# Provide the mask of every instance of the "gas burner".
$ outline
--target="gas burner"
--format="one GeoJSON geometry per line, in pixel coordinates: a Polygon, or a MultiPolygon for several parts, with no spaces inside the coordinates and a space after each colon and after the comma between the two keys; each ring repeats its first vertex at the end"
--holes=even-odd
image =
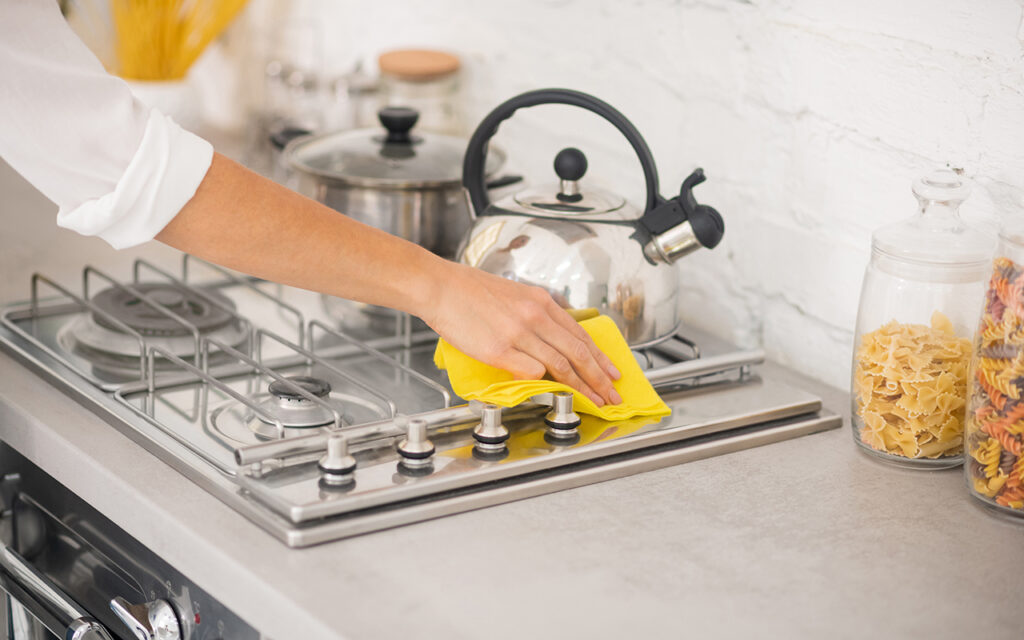
{"type": "MultiPolygon", "coordinates": [[[[215,291],[203,291],[204,296],[169,283],[139,283],[133,288],[198,329],[203,334],[210,333],[231,323],[232,313],[221,307],[234,308],[230,300],[215,291]],[[210,299],[218,301],[222,307],[212,303],[210,299]]],[[[127,290],[113,287],[102,291],[93,297],[92,301],[97,308],[109,314],[144,336],[187,336],[192,333],[188,327],[155,309],[127,290]]],[[[104,328],[118,332],[123,331],[103,315],[94,312],[91,317],[95,323],[104,328]]]]}
{"type": "MultiPolygon", "coordinates": [[[[213,290],[188,290],[169,283],[135,283],[132,287],[196,328],[203,337],[212,337],[225,344],[237,346],[246,340],[247,332],[230,311],[235,308],[232,300],[213,290]]],[[[115,374],[130,376],[138,376],[140,351],[138,339],[99,312],[79,315],[61,330],[58,339],[63,347],[89,360],[96,369],[115,374]]],[[[103,290],[90,299],[94,306],[125,324],[144,338],[147,345],[157,347],[188,360],[195,352],[195,342],[190,328],[163,314],[126,290],[115,287],[103,290]]],[[[168,364],[158,357],[157,368],[165,368],[168,364]]]]}
{"type": "MultiPolygon", "coordinates": [[[[279,380],[274,380],[268,387],[270,397],[260,403],[260,408],[268,415],[278,419],[287,428],[303,429],[327,425],[334,422],[334,414],[321,404],[309,400],[292,387],[279,380]]],[[[331,392],[331,385],[325,380],[309,376],[289,376],[287,380],[318,399],[328,399],[331,392]]],[[[268,425],[272,424],[261,414],[257,414],[258,418],[268,425]]],[[[344,408],[337,405],[335,409],[340,415],[344,416],[344,408]]]]}
{"type": "MultiPolygon", "coordinates": [[[[227,400],[211,410],[211,425],[214,431],[233,442],[241,444],[307,435],[313,430],[334,426],[334,414],[321,405],[307,399],[284,383],[275,380],[267,386],[267,392],[250,395],[249,399],[264,413],[279,420],[284,428],[283,432],[279,431],[276,424],[234,399],[227,400]]],[[[378,420],[388,417],[381,407],[366,399],[334,391],[327,380],[310,376],[287,376],[286,379],[326,402],[342,419],[342,426],[378,420]]]]}

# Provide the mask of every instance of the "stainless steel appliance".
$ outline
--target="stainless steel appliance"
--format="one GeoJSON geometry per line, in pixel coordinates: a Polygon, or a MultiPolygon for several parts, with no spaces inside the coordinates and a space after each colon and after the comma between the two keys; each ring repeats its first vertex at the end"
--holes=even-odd
{"type": "Polygon", "coordinates": [[[290,546],[308,545],[509,501],[754,446],[838,426],[839,418],[822,410],[818,397],[756,372],[762,353],[738,351],[707,336],[686,332],[634,353],[673,412],[669,417],[608,423],[585,415],[577,420],[567,399],[541,396],[511,409],[460,403],[431,361],[437,336],[414,328],[410,318],[375,319],[343,333],[317,294],[239,276],[186,255],[173,273],[139,259],[123,280],[86,266],[78,292],[40,274],[33,275],[29,301],[0,311],[0,345],[54,384],[54,393],[67,393],[201,486],[290,546]]]}
{"type": "MultiPolygon", "coordinates": [[[[462,161],[466,143],[464,138],[432,132],[422,132],[415,128],[419,115],[413,108],[385,107],[378,112],[381,127],[298,137],[287,144],[281,154],[295,176],[288,182],[300,192],[350,217],[420,245],[440,255],[451,258],[472,222],[460,183],[462,161]]],[[[504,163],[504,153],[494,148],[487,155],[485,173],[492,177],[504,163]]],[[[494,188],[517,181],[517,176],[494,180],[490,186],[494,188]]]]}
{"type": "Polygon", "coordinates": [[[464,263],[507,278],[545,288],[566,305],[577,308],[595,308],[613,318],[631,346],[643,347],[673,336],[679,328],[679,271],[673,263],[701,247],[715,248],[724,235],[724,224],[717,210],[697,202],[692,189],[705,180],[702,169],[697,169],[682,184],[680,195],[667,200],[659,194],[659,178],[653,157],[642,135],[619,111],[593,96],[567,89],[547,89],[523,93],[500,105],[484,118],[471,138],[464,159],[463,179],[476,220],[458,257],[464,263]],[[643,208],[636,208],[620,196],[581,181],[587,169],[587,158],[577,148],[564,149],[556,155],[553,166],[560,180],[558,185],[528,188],[492,204],[486,191],[483,172],[487,146],[500,124],[520,109],[549,104],[571,105],[594,112],[616,127],[631,145],[643,169],[647,194],[643,208]]]}
{"type": "Polygon", "coordinates": [[[0,444],[0,466],[4,474],[0,483],[3,511],[3,532],[0,536],[0,588],[6,604],[0,608],[0,637],[4,640],[109,640],[127,638],[164,640],[214,638],[260,639],[261,635],[211,596],[10,447],[0,444]]]}

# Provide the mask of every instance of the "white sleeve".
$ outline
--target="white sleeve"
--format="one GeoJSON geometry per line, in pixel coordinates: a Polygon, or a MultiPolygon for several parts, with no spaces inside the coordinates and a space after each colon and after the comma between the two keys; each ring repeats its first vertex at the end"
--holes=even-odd
{"type": "Polygon", "coordinates": [[[135,100],[126,82],[109,74],[65,22],[55,0],[0,0],[0,151],[0,156],[59,207],[57,224],[83,234],[99,236],[118,249],[151,240],[193,196],[212,162],[213,148],[208,142],[178,126],[173,120],[135,100]]]}

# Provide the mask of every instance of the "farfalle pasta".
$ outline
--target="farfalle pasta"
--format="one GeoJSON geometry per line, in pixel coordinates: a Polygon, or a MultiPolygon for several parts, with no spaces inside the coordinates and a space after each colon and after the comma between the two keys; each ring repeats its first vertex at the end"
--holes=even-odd
{"type": "Polygon", "coordinates": [[[972,368],[970,407],[967,417],[966,442],[968,454],[967,473],[970,486],[976,495],[1007,509],[1024,510],[1024,268],[1004,256],[995,260],[975,344],[976,354],[972,368]]]}
{"type": "Polygon", "coordinates": [[[861,336],[854,363],[853,383],[855,395],[855,408],[861,442],[876,450],[904,458],[936,458],[960,455],[963,451],[963,425],[965,413],[967,376],[971,353],[970,340],[956,336],[949,318],[937,311],[932,316],[930,325],[901,323],[894,321],[861,336]]]}

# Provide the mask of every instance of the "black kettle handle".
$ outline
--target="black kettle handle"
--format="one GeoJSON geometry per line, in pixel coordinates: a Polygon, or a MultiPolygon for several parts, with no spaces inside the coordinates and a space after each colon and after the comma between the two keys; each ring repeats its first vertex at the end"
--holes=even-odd
{"type": "Polygon", "coordinates": [[[652,210],[660,201],[658,177],[654,159],[645,141],[633,124],[620,112],[605,102],[588,94],[573,90],[554,88],[530,91],[511,98],[494,109],[480,123],[470,138],[464,158],[462,183],[469,194],[475,214],[480,216],[490,203],[485,183],[485,161],[488,141],[496,134],[499,125],[510,117],[519,109],[545,104],[565,104],[583,108],[602,116],[617,128],[628,140],[638,157],[644,172],[646,187],[645,212],[652,210]]]}

